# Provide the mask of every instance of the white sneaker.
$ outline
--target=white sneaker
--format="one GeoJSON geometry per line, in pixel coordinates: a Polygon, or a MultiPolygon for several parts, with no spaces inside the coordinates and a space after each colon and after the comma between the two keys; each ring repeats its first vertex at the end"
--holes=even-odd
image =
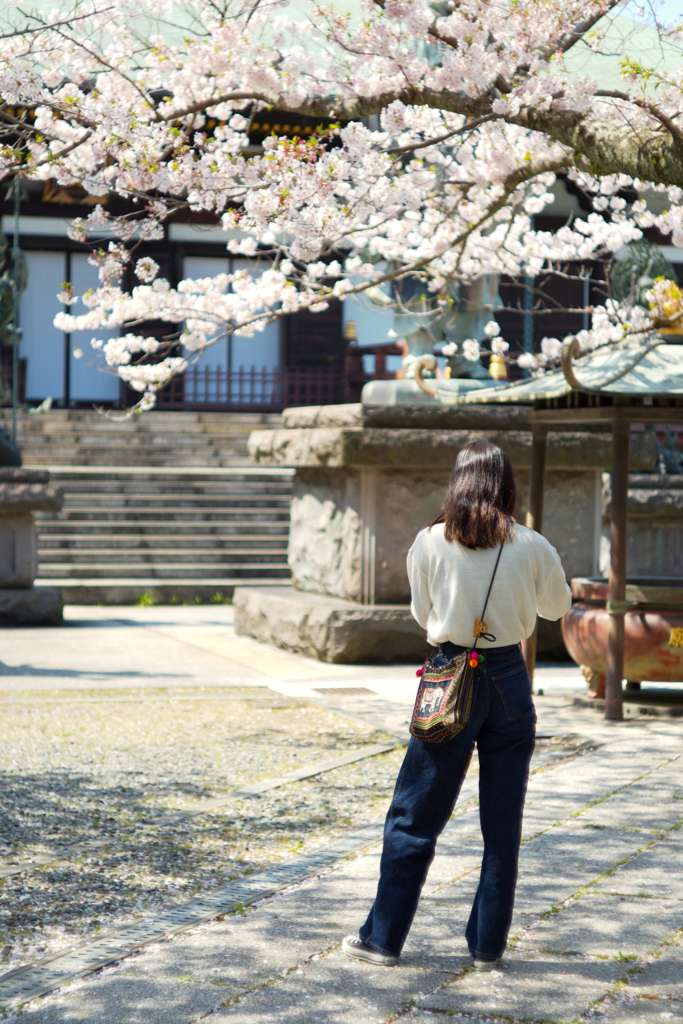
{"type": "Polygon", "coordinates": [[[495,969],[499,963],[499,959],[493,960],[486,960],[473,957],[473,968],[478,971],[487,971],[495,969]]]}
{"type": "Polygon", "coordinates": [[[354,936],[347,936],[342,943],[342,948],[346,955],[353,958],[371,963],[375,965],[388,966],[392,966],[397,963],[398,957],[387,955],[376,951],[354,936]]]}

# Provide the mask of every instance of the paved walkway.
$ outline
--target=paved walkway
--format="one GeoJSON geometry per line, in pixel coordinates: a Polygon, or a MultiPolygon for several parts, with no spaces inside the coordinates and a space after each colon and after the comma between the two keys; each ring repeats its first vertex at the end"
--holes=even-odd
{"type": "MultiPolygon", "coordinates": [[[[375,891],[380,847],[378,843],[247,909],[153,946],[26,1008],[30,1024],[78,1022],[189,1024],[205,1017],[234,1024],[361,1024],[408,1019],[422,1023],[445,1015],[520,1021],[573,1021],[599,1017],[611,1022],[683,1020],[683,871],[683,750],[679,720],[637,717],[620,724],[605,723],[594,710],[574,707],[568,688],[580,686],[577,670],[547,667],[540,672],[544,695],[537,700],[540,735],[574,739],[536,762],[526,809],[518,895],[508,953],[497,971],[481,976],[470,971],[463,933],[476,884],[481,851],[476,802],[476,778],[467,779],[459,809],[442,838],[400,966],[385,970],[349,961],[340,953],[340,939],[363,921],[375,891]]],[[[314,697],[348,715],[366,714],[369,730],[378,726],[404,736],[415,681],[412,668],[328,666],[264,649],[232,635],[227,607],[211,609],[69,609],[77,627],[53,631],[4,631],[1,691],[179,686],[263,685],[282,693],[314,697]]]]}

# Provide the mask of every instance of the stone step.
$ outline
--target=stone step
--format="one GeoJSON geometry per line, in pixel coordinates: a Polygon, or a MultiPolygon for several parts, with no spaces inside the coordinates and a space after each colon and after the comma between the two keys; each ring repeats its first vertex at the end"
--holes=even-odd
{"type": "Polygon", "coordinates": [[[123,559],[132,564],[143,562],[159,565],[169,562],[180,564],[192,563],[203,564],[208,561],[217,566],[223,566],[227,563],[238,565],[248,562],[286,562],[286,546],[262,546],[251,545],[243,547],[200,548],[144,547],[123,548],[87,547],[74,549],[73,554],[69,549],[45,547],[39,546],[41,565],[46,566],[66,561],[84,566],[123,559]]]}
{"type": "Polygon", "coordinates": [[[150,433],[140,432],[125,434],[119,432],[112,434],[79,431],[75,432],[43,432],[18,436],[18,440],[33,446],[48,445],[52,444],[56,447],[72,447],[77,444],[87,445],[91,444],[99,448],[103,446],[121,447],[129,443],[155,449],[166,446],[172,449],[179,448],[185,445],[198,446],[219,447],[225,445],[237,448],[243,447],[252,430],[220,432],[199,429],[195,431],[159,432],[150,433]]]}
{"type": "Polygon", "coordinates": [[[139,537],[142,544],[157,536],[165,537],[172,526],[173,535],[187,543],[193,537],[197,537],[199,542],[205,537],[219,537],[224,534],[248,535],[253,534],[289,537],[289,519],[284,517],[277,520],[245,521],[183,521],[153,520],[141,521],[124,519],[104,525],[101,520],[92,521],[76,519],[68,521],[43,519],[39,522],[39,535],[46,544],[52,537],[81,538],[87,543],[91,543],[94,537],[121,536],[125,544],[131,542],[133,537],[139,537]]]}
{"type": "Polygon", "coordinates": [[[109,446],[113,449],[122,448],[128,445],[145,449],[157,450],[161,448],[176,450],[187,448],[205,448],[217,450],[224,447],[242,451],[251,432],[240,433],[220,434],[198,431],[188,434],[163,434],[97,435],[80,433],[71,435],[51,434],[37,434],[23,438],[19,436],[18,443],[27,445],[33,448],[48,447],[71,449],[77,446],[86,447],[91,446],[99,451],[109,446]]]}
{"type": "Polygon", "coordinates": [[[184,438],[217,438],[223,436],[236,439],[246,435],[253,429],[270,428],[270,424],[232,422],[224,424],[218,423],[209,424],[189,421],[185,423],[161,424],[153,428],[146,422],[111,424],[103,424],[96,421],[75,423],[56,423],[46,422],[38,426],[18,428],[17,434],[19,439],[61,438],[68,440],[78,436],[90,436],[100,440],[104,438],[121,439],[136,437],[145,438],[156,443],[166,437],[173,443],[184,438]]]}
{"type": "Polygon", "coordinates": [[[238,484],[290,486],[293,478],[292,472],[287,470],[272,472],[262,469],[256,470],[250,466],[230,467],[121,467],[109,466],[105,468],[78,466],[61,467],[55,463],[45,467],[49,470],[53,480],[67,481],[73,486],[93,486],[100,488],[117,482],[132,486],[153,486],[158,483],[175,484],[204,484],[212,486],[238,484]]]}
{"type": "Polygon", "coordinates": [[[173,487],[212,490],[242,488],[274,489],[289,493],[292,480],[291,475],[250,475],[233,471],[228,474],[222,467],[204,467],[200,470],[189,467],[167,468],[155,467],[154,474],[146,467],[135,473],[131,470],[138,467],[107,467],[108,471],[99,477],[86,472],[88,467],[75,467],[72,472],[60,472],[54,469],[50,470],[52,482],[68,483],[70,492],[94,490],[99,493],[124,488],[126,492],[173,487]]]}
{"type": "MultiPolygon", "coordinates": [[[[220,523],[237,517],[241,518],[252,513],[262,514],[269,506],[265,503],[260,506],[247,506],[225,507],[195,512],[191,507],[182,508],[167,508],[161,509],[157,507],[139,508],[123,508],[118,510],[102,509],[73,510],[65,509],[58,513],[60,523],[88,521],[101,523],[109,520],[116,522],[139,520],[143,522],[150,517],[158,518],[163,513],[165,525],[178,522],[197,523],[203,522],[220,523]]],[[[276,521],[289,522],[289,508],[269,508],[276,521]]]]}
{"type": "Polygon", "coordinates": [[[155,566],[168,564],[185,565],[210,565],[222,569],[228,564],[237,566],[249,563],[275,562],[281,565],[287,564],[287,547],[250,547],[241,548],[191,548],[187,551],[180,548],[80,548],[73,552],[60,548],[47,548],[39,547],[40,563],[45,570],[50,566],[65,563],[87,567],[101,562],[116,563],[117,559],[123,559],[127,564],[134,565],[142,563],[155,566]]]}
{"type": "Polygon", "coordinates": [[[265,482],[272,481],[285,482],[293,479],[293,470],[255,467],[251,464],[227,467],[205,467],[185,466],[181,467],[131,466],[114,466],[95,464],[90,466],[50,463],[43,467],[51,473],[53,479],[68,480],[74,483],[80,481],[92,481],[101,484],[113,481],[133,482],[142,480],[150,483],[154,481],[229,482],[265,482]]]}
{"type": "Polygon", "coordinates": [[[185,437],[227,437],[238,438],[252,430],[262,428],[267,429],[273,424],[249,423],[238,421],[220,423],[204,423],[190,420],[171,423],[150,424],[146,419],[136,422],[110,423],[97,421],[83,422],[61,422],[51,423],[35,421],[18,427],[18,436],[31,439],[38,438],[60,437],[67,439],[77,435],[87,434],[91,436],[117,438],[136,436],[151,438],[169,437],[175,439],[185,437]]]}
{"type": "Polygon", "coordinates": [[[275,511],[289,509],[289,495],[250,494],[244,495],[214,495],[179,493],[165,495],[147,495],[143,496],[120,494],[99,496],[95,495],[66,495],[63,509],[70,513],[86,514],[107,511],[118,512],[128,509],[149,511],[156,508],[162,518],[170,509],[202,511],[217,511],[223,509],[234,512],[242,508],[248,508],[251,514],[260,508],[275,511]]]}
{"type": "MultiPolygon", "coordinates": [[[[202,457],[200,463],[203,468],[210,468],[219,469],[237,465],[249,466],[248,458],[242,460],[238,457],[202,457]]],[[[112,468],[136,467],[142,469],[146,468],[150,462],[150,457],[139,458],[121,455],[118,461],[114,458],[110,458],[108,453],[108,465],[112,468]]],[[[24,467],[32,469],[44,469],[55,463],[65,461],[63,457],[59,459],[49,460],[44,455],[33,457],[24,449],[22,455],[24,467]]],[[[156,456],[153,462],[155,466],[171,469],[181,466],[190,469],[197,465],[197,461],[188,460],[184,462],[178,458],[171,458],[167,460],[156,456]]],[[[102,462],[102,456],[87,455],[81,456],[72,454],[70,461],[78,466],[89,467],[95,462],[102,462]]]]}
{"type": "Polygon", "coordinates": [[[206,444],[178,446],[162,445],[156,447],[131,441],[131,444],[73,445],[59,445],[49,442],[34,445],[20,444],[24,465],[54,465],[68,463],[79,466],[87,466],[103,464],[120,467],[133,466],[148,467],[157,465],[166,468],[180,466],[188,468],[221,467],[249,465],[247,445],[222,444],[214,445],[206,444]]]}
{"type": "Polygon", "coordinates": [[[173,449],[188,446],[207,446],[215,447],[224,446],[242,448],[252,430],[208,431],[199,425],[191,431],[145,432],[141,431],[126,433],[119,432],[113,433],[80,430],[72,431],[30,432],[18,435],[18,442],[35,447],[41,446],[72,447],[77,444],[84,445],[121,447],[128,443],[153,448],[166,446],[173,449]]]}
{"type": "Polygon", "coordinates": [[[166,466],[175,464],[173,460],[186,460],[176,462],[181,466],[201,468],[205,465],[210,466],[211,462],[207,460],[225,459],[227,465],[249,465],[249,462],[228,462],[229,459],[240,459],[248,457],[246,437],[243,444],[231,442],[213,444],[205,441],[189,444],[152,444],[131,438],[130,443],[119,439],[114,442],[105,442],[101,444],[57,443],[51,440],[28,444],[19,442],[23,457],[30,456],[32,460],[42,458],[51,465],[63,464],[84,465],[128,465],[113,461],[127,454],[136,461],[129,464],[153,466],[157,464],[155,460],[166,459],[160,465],[166,466]],[[91,460],[86,463],[79,461],[87,458],[91,460]]]}
{"type": "MultiPolygon", "coordinates": [[[[127,482],[103,481],[100,487],[87,482],[74,481],[69,484],[67,493],[70,498],[114,500],[127,496],[135,498],[152,500],[187,495],[199,498],[230,500],[232,496],[240,500],[261,496],[270,497],[274,500],[287,499],[291,496],[291,487],[288,482],[281,484],[277,482],[264,481],[261,485],[246,481],[206,483],[200,480],[153,480],[145,487],[144,479],[127,482]]],[[[50,481],[64,487],[68,483],[53,475],[50,481]]]]}
{"type": "Polygon", "coordinates": [[[246,504],[256,507],[265,503],[270,504],[274,507],[286,507],[291,497],[291,488],[268,485],[262,487],[222,487],[186,486],[171,484],[167,487],[160,485],[148,488],[111,484],[100,489],[92,487],[72,487],[52,478],[51,482],[65,489],[64,502],[69,508],[84,507],[100,508],[134,504],[144,506],[156,503],[163,507],[175,503],[179,505],[189,501],[210,507],[220,504],[228,506],[235,504],[246,504]]]}
{"type": "MultiPolygon", "coordinates": [[[[17,423],[18,433],[23,429],[47,429],[68,424],[99,424],[110,429],[136,429],[165,430],[175,425],[188,427],[193,424],[214,425],[253,425],[276,426],[282,424],[282,417],[280,413],[257,412],[161,411],[157,410],[138,416],[127,416],[121,411],[103,415],[94,409],[65,409],[53,408],[47,412],[39,414],[18,410],[17,423]]],[[[0,412],[0,423],[5,429],[12,424],[12,411],[4,407],[0,412]]]]}
{"type": "Polygon", "coordinates": [[[190,469],[197,468],[223,468],[229,466],[248,465],[246,449],[244,453],[222,449],[220,451],[207,449],[203,446],[195,450],[160,449],[155,451],[148,448],[138,449],[132,445],[121,447],[118,451],[106,445],[99,451],[91,449],[68,449],[53,451],[48,448],[43,451],[31,450],[26,446],[22,446],[22,459],[25,466],[54,465],[68,461],[78,466],[87,466],[101,463],[106,460],[107,465],[122,468],[134,466],[142,468],[153,466],[164,468],[182,467],[190,469]]]}
{"type": "Polygon", "coordinates": [[[185,494],[210,498],[248,497],[255,495],[269,495],[275,498],[288,498],[291,494],[291,485],[289,480],[281,481],[269,479],[253,482],[249,480],[206,480],[206,478],[156,478],[148,479],[144,477],[126,480],[104,479],[100,481],[84,480],[65,480],[57,474],[53,474],[50,482],[63,486],[68,486],[69,497],[110,499],[122,496],[130,496],[143,499],[185,494]]]}
{"type": "MultiPolygon", "coordinates": [[[[175,439],[163,435],[157,438],[135,435],[127,437],[58,437],[41,435],[30,439],[19,438],[20,449],[39,454],[49,454],[50,458],[56,454],[77,452],[83,454],[90,452],[94,455],[101,455],[109,451],[116,453],[129,449],[136,454],[196,454],[201,452],[207,455],[240,454],[246,452],[250,431],[244,435],[234,436],[208,436],[204,433],[175,439]]],[[[109,464],[101,458],[92,465],[109,464]]],[[[70,460],[68,456],[61,461],[68,463],[70,460]]]]}
{"type": "Polygon", "coordinates": [[[169,533],[155,534],[148,536],[96,533],[85,535],[79,531],[72,534],[47,534],[41,531],[39,553],[41,560],[48,552],[78,551],[80,555],[94,551],[117,550],[130,551],[137,549],[159,553],[193,549],[225,552],[264,549],[278,552],[287,549],[287,532],[268,534],[262,532],[251,534],[241,532],[230,535],[210,534],[206,536],[198,536],[169,533]]]}
{"type": "Polygon", "coordinates": [[[278,562],[262,562],[254,561],[241,564],[229,564],[224,567],[213,564],[178,564],[174,562],[156,563],[143,562],[137,563],[116,561],[111,563],[74,564],[67,562],[53,563],[40,567],[38,577],[43,580],[59,578],[82,580],[113,577],[115,575],[127,580],[135,580],[141,578],[200,580],[204,578],[220,579],[221,571],[225,572],[225,578],[248,580],[258,577],[288,579],[290,574],[286,563],[278,562]]]}
{"type": "Polygon", "coordinates": [[[159,515],[193,512],[219,512],[223,510],[233,512],[242,508],[267,508],[276,511],[289,509],[288,499],[265,496],[259,499],[252,495],[243,498],[220,496],[213,497],[202,495],[174,495],[165,497],[160,495],[144,497],[117,495],[111,498],[104,497],[99,501],[89,495],[87,499],[79,500],[79,496],[71,496],[65,501],[63,509],[64,514],[77,514],[88,515],[103,512],[115,514],[128,510],[148,514],[156,510],[159,515]]]}
{"type": "MultiPolygon", "coordinates": [[[[236,456],[231,458],[226,456],[218,458],[202,457],[201,462],[202,467],[208,467],[217,469],[237,465],[249,465],[248,459],[241,460],[236,456]]],[[[112,457],[109,461],[110,467],[128,467],[133,466],[143,468],[149,464],[149,458],[137,458],[121,455],[118,461],[112,457]]],[[[49,468],[50,460],[43,456],[33,458],[24,450],[22,454],[24,468],[39,469],[49,468]]],[[[171,458],[167,459],[157,457],[153,460],[156,466],[171,468],[184,465],[190,468],[198,463],[188,460],[185,464],[180,458],[171,458]]],[[[94,461],[101,462],[102,456],[86,455],[81,458],[77,455],[72,457],[71,461],[84,467],[89,467],[94,461]]],[[[58,461],[65,461],[61,457],[58,461]]]]}
{"type": "MultiPolygon", "coordinates": [[[[77,605],[120,605],[133,604],[143,596],[151,596],[155,601],[164,602],[191,603],[230,599],[236,586],[243,586],[245,581],[241,578],[165,579],[149,578],[127,579],[115,576],[84,580],[73,578],[57,577],[36,582],[36,586],[55,587],[60,590],[66,603],[77,605]]],[[[274,576],[269,578],[257,577],[249,580],[250,585],[265,587],[282,586],[282,579],[274,576]]]]}

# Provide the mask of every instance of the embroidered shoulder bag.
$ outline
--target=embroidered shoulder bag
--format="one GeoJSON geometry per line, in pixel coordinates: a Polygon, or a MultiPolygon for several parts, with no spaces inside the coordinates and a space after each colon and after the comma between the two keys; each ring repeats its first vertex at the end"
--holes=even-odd
{"type": "Polygon", "coordinates": [[[410,727],[411,735],[425,742],[445,742],[457,735],[467,724],[471,715],[475,679],[479,658],[476,648],[478,640],[482,638],[490,642],[497,639],[487,632],[487,626],[484,619],[488,602],[502,552],[502,544],[496,560],[480,620],[475,620],[473,635],[474,643],[471,649],[462,651],[441,666],[435,664],[433,653],[419,672],[420,679],[410,727]]]}

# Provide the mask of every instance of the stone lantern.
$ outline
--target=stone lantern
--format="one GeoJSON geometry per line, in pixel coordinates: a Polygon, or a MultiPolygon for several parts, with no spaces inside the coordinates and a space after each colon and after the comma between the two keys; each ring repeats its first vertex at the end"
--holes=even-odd
{"type": "Polygon", "coordinates": [[[0,467],[0,625],[58,625],[62,622],[63,602],[61,592],[53,588],[33,585],[38,567],[37,534],[34,513],[38,511],[60,511],[63,501],[61,489],[49,484],[49,473],[30,469],[0,467]]]}

